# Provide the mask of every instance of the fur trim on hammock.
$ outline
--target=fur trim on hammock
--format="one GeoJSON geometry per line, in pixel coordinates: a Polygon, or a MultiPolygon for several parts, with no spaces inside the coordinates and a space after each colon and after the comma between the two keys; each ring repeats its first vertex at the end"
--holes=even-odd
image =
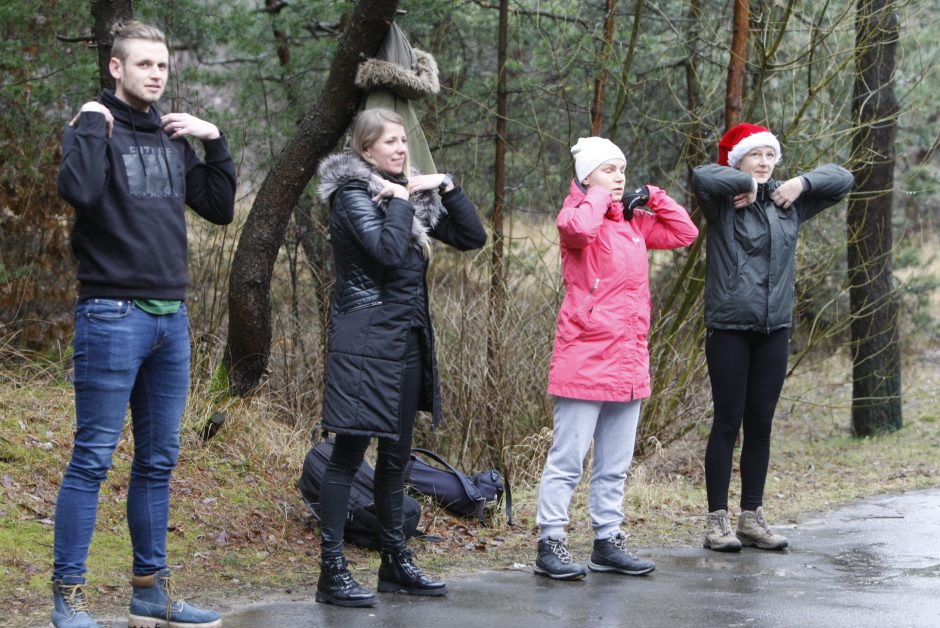
{"type": "Polygon", "coordinates": [[[417,70],[415,71],[396,63],[372,58],[365,61],[359,65],[355,79],[355,85],[366,91],[382,88],[390,89],[397,95],[408,100],[415,100],[426,96],[439,94],[440,86],[438,75],[438,67],[434,58],[431,54],[418,49],[414,49],[417,60],[417,70]]]}

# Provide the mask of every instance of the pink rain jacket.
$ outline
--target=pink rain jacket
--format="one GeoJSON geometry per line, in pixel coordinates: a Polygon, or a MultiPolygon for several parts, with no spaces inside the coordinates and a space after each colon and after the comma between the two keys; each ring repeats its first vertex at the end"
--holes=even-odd
{"type": "Polygon", "coordinates": [[[586,193],[573,179],[570,192],[556,220],[560,236],[563,274],[566,294],[558,315],[555,342],[550,368],[548,392],[552,395],[585,400],[625,402],[650,396],[649,355],[647,344],[651,312],[647,249],[670,249],[691,244],[699,233],[686,210],[659,188],[649,185],[650,198],[647,207],[653,214],[638,209],[631,221],[624,220],[622,202],[612,202],[609,191],[599,187],[588,188],[586,193]]]}

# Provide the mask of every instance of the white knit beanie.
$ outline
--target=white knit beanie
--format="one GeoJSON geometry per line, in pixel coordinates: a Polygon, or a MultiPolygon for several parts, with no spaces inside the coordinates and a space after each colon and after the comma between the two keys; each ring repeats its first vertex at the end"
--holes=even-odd
{"type": "Polygon", "coordinates": [[[626,160],[624,153],[614,143],[607,139],[599,137],[589,137],[585,138],[579,138],[578,142],[570,149],[575,161],[575,169],[578,182],[583,182],[587,176],[602,164],[612,159],[626,160]]]}

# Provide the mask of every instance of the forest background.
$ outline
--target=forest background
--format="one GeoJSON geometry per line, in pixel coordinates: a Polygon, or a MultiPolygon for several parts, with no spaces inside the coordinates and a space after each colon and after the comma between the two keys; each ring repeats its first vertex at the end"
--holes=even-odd
{"type": "MultiPolygon", "coordinates": [[[[212,564],[214,552],[230,551],[235,571],[266,562],[239,558],[236,546],[266,552],[280,543],[316,539],[295,529],[305,520],[294,496],[264,494],[290,490],[319,419],[331,272],[324,206],[314,198],[315,177],[291,209],[271,272],[269,353],[255,381],[229,383],[232,338],[254,330],[229,326],[230,288],[244,278],[233,260],[258,197],[286,148],[321,105],[340,39],[363,2],[170,0],[116,3],[54,0],[42,4],[3,2],[0,92],[0,470],[3,474],[1,546],[16,550],[3,565],[13,598],[30,600],[47,572],[49,528],[55,485],[67,459],[72,427],[68,378],[75,268],[67,240],[73,212],[55,193],[61,131],[77,109],[100,90],[92,9],[123,3],[140,19],[158,24],[168,33],[173,68],[163,107],[209,119],[225,131],[238,166],[238,217],[225,229],[190,220],[193,393],[185,420],[188,447],[174,491],[184,503],[175,529],[189,556],[212,564]],[[226,420],[209,440],[207,422],[226,420]]],[[[599,120],[601,133],[621,145],[628,159],[628,185],[657,184],[696,213],[688,178],[691,167],[712,160],[725,124],[735,2],[726,0],[544,1],[510,1],[505,21],[504,102],[500,104],[499,2],[484,0],[402,0],[396,20],[415,47],[433,53],[440,68],[441,93],[414,103],[439,171],[454,172],[495,236],[486,249],[468,256],[437,247],[429,276],[447,418],[438,432],[422,431],[416,439],[468,470],[498,465],[522,488],[522,524],[526,523],[525,490],[534,484],[550,441],[551,403],[544,391],[557,310],[563,295],[554,218],[572,175],[569,147],[599,120]]],[[[897,338],[905,376],[905,434],[890,444],[909,486],[932,482],[937,463],[919,462],[918,453],[937,445],[935,373],[940,365],[938,298],[940,87],[940,2],[935,0],[881,2],[900,19],[892,84],[898,101],[890,208],[891,299],[899,306],[897,338]]],[[[785,156],[777,175],[787,177],[829,161],[850,165],[858,122],[852,100],[858,73],[856,19],[865,2],[784,0],[750,2],[740,119],[766,124],[780,137],[785,156]]],[[[635,505],[641,521],[666,500],[679,527],[701,488],[700,455],[710,416],[701,314],[702,240],[690,249],[651,255],[654,327],[650,335],[655,396],[644,406],[637,473],[672,483],[668,499],[651,488],[635,505]]],[[[790,417],[800,443],[827,442],[849,460],[876,445],[852,438],[851,324],[848,206],[844,202],[814,219],[801,233],[791,368],[777,423],[790,417]]],[[[99,527],[116,537],[93,559],[113,570],[124,565],[119,507],[103,506],[99,527]]],[[[123,442],[104,499],[126,486],[118,474],[130,451],[123,442]]]]}

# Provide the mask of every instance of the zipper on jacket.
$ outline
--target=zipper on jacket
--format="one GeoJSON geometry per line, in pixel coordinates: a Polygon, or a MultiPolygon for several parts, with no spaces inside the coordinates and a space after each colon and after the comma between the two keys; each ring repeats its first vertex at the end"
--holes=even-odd
{"type": "Polygon", "coordinates": [[[572,316],[575,320],[580,317],[586,308],[589,313],[593,312],[593,305],[586,307],[591,302],[591,298],[598,286],[600,281],[599,277],[595,279],[592,286],[587,296],[579,303],[572,316]]]}
{"type": "MultiPolygon", "coordinates": [[[[599,284],[600,280],[599,278],[595,278],[595,280],[591,289],[588,296],[591,297],[596,290],[599,284]]],[[[592,313],[594,309],[593,301],[588,309],[588,313],[592,313]]]]}
{"type": "Polygon", "coordinates": [[[384,303],[381,301],[377,301],[352,307],[347,309],[342,310],[338,313],[343,314],[351,313],[353,312],[368,308],[382,305],[384,303]]]}

